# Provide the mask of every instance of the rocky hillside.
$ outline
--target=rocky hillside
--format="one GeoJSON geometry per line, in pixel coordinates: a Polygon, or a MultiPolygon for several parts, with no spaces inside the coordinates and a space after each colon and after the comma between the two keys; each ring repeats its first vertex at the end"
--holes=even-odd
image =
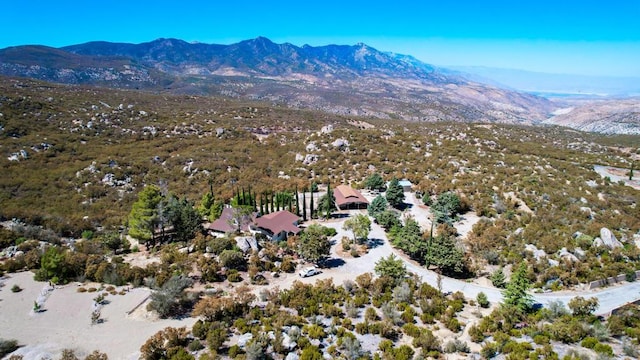
{"type": "Polygon", "coordinates": [[[316,109],[331,113],[352,116],[372,116],[380,118],[398,118],[416,121],[450,121],[536,124],[546,119],[555,108],[554,104],[543,98],[469,81],[457,75],[423,63],[409,56],[382,52],[363,44],[350,46],[332,45],[318,47],[277,44],[261,37],[229,45],[196,44],[174,39],[162,39],[140,44],[93,42],[56,49],[42,46],[23,46],[0,50],[0,74],[34,78],[63,83],[99,85],[120,88],[137,88],[181,94],[214,95],[267,101],[295,108],[316,109]]]}
{"type": "Polygon", "coordinates": [[[619,134],[640,135],[640,99],[636,98],[637,99],[589,101],[574,101],[567,104],[571,106],[556,111],[552,117],[545,122],[551,124],[565,126],[584,131],[595,132],[606,134],[619,134]]]}

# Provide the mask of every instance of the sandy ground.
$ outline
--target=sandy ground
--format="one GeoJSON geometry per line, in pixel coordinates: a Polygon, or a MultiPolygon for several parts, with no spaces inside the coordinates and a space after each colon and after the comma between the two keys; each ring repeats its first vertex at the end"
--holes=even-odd
{"type": "Polygon", "coordinates": [[[7,275],[1,280],[5,286],[0,289],[0,339],[17,339],[22,347],[15,352],[27,359],[41,359],[58,358],[62,350],[68,348],[76,350],[77,355],[82,356],[96,350],[106,353],[110,359],[138,359],[140,346],[156,332],[168,326],[179,327],[184,326],[191,327],[196,319],[190,318],[182,320],[158,320],[145,310],[146,302],[130,315],[126,314],[149,296],[149,290],[142,288],[132,289],[124,295],[106,295],[107,304],[102,306],[101,312],[104,323],[91,325],[91,315],[93,308],[93,299],[99,293],[77,293],[78,285],[74,283],[47,291],[48,284],[34,281],[31,271],[7,275]],[[42,312],[33,313],[33,305],[42,293],[46,294],[42,312]],[[11,287],[17,283],[23,290],[17,293],[12,292],[11,287]]]}

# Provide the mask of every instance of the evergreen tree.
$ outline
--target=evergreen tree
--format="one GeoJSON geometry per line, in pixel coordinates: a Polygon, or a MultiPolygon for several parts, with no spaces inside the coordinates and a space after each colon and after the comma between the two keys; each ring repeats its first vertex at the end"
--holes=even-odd
{"type": "Polygon", "coordinates": [[[446,223],[451,225],[455,218],[457,214],[461,211],[462,207],[460,199],[456,193],[450,192],[446,192],[439,195],[435,203],[431,205],[431,209],[434,214],[436,224],[437,223],[446,223]]]}
{"type": "Polygon", "coordinates": [[[385,186],[384,181],[381,176],[377,173],[374,173],[365,179],[365,184],[364,182],[365,188],[366,188],[370,190],[376,190],[383,191],[385,190],[385,186]]]}
{"type": "Polygon", "coordinates": [[[425,256],[427,249],[427,243],[424,239],[419,225],[416,220],[411,217],[407,217],[404,222],[406,223],[403,227],[401,224],[392,228],[390,232],[390,239],[392,244],[406,253],[414,259],[421,261],[426,260],[425,256]]]}
{"type": "Polygon", "coordinates": [[[407,273],[406,268],[402,260],[397,258],[393,253],[386,258],[382,258],[376,263],[374,268],[375,272],[378,276],[388,276],[392,278],[397,282],[402,281],[407,273]]]}
{"type": "Polygon", "coordinates": [[[403,188],[399,184],[398,178],[393,178],[390,182],[386,192],[386,199],[390,205],[396,208],[401,207],[405,198],[403,188]]]}
{"type": "Polygon", "coordinates": [[[271,201],[271,211],[269,212],[275,212],[274,194],[272,191],[270,194],[271,199],[270,203],[271,201]]]}
{"type": "Polygon", "coordinates": [[[310,218],[313,219],[315,214],[314,203],[314,197],[313,186],[311,190],[310,207],[310,218]]]}
{"type": "Polygon", "coordinates": [[[296,184],[295,190],[296,214],[299,218],[301,216],[299,202],[299,196],[297,186],[296,184]]]}
{"type": "Polygon", "coordinates": [[[506,284],[506,278],[504,274],[503,269],[502,267],[501,267],[494,272],[493,272],[490,278],[491,281],[493,285],[494,286],[498,288],[505,288],[506,284]]]}
{"type": "Polygon", "coordinates": [[[329,219],[332,212],[335,208],[335,196],[331,190],[330,181],[328,181],[327,184],[327,195],[326,193],[327,200],[327,204],[325,204],[325,214],[326,214],[325,218],[329,219]]]}
{"type": "Polygon", "coordinates": [[[194,238],[196,233],[197,232],[202,230],[201,223],[201,218],[197,211],[194,208],[192,203],[186,198],[180,199],[174,196],[171,196],[167,204],[168,222],[173,226],[175,234],[173,238],[177,241],[181,241],[185,242],[194,238]]]}
{"type": "Polygon", "coordinates": [[[138,195],[138,199],[133,205],[128,217],[129,235],[141,241],[148,241],[152,239],[153,235],[153,225],[157,216],[156,209],[158,205],[162,200],[162,196],[160,188],[154,185],[147,185],[138,195]]]}
{"type": "Polygon", "coordinates": [[[504,300],[504,305],[514,307],[524,313],[528,312],[531,308],[533,303],[533,298],[526,292],[530,287],[530,282],[527,276],[527,265],[524,261],[520,263],[517,269],[512,275],[510,280],[503,292],[504,300]]]}
{"type": "Polygon", "coordinates": [[[303,203],[302,207],[303,221],[307,222],[307,210],[306,197],[305,192],[306,194],[306,189],[303,189],[302,196],[303,203]]]}
{"type": "Polygon", "coordinates": [[[456,246],[454,238],[443,234],[437,236],[430,239],[425,260],[426,264],[436,266],[444,273],[448,274],[455,273],[461,273],[464,269],[464,256],[463,251],[456,246]]]}
{"type": "Polygon", "coordinates": [[[379,195],[369,204],[368,209],[368,214],[373,217],[376,217],[376,215],[386,210],[388,206],[388,203],[384,196],[379,195]]]}

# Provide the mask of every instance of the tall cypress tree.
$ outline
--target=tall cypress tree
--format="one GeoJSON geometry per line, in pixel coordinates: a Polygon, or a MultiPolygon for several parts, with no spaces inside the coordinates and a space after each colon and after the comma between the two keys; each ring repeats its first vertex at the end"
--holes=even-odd
{"type": "MultiPolygon", "coordinates": [[[[257,202],[257,195],[255,191],[254,190],[252,198],[251,199],[254,210],[256,212],[258,211],[257,202]]],[[[250,195],[251,197],[251,194],[250,195]]]]}
{"type": "Polygon", "coordinates": [[[333,194],[331,191],[330,180],[328,180],[327,185],[327,195],[326,193],[328,203],[326,208],[325,211],[326,211],[325,218],[329,219],[330,216],[334,205],[335,204],[333,200],[333,194]]]}
{"type": "Polygon", "coordinates": [[[314,217],[314,200],[313,187],[311,190],[310,208],[310,218],[313,219],[314,217]]]}
{"type": "Polygon", "coordinates": [[[261,193],[260,202],[260,214],[263,215],[265,214],[264,205],[264,192],[261,193]]]}
{"type": "Polygon", "coordinates": [[[306,189],[303,189],[302,196],[303,203],[302,207],[303,221],[307,221],[307,215],[306,198],[306,194],[305,196],[306,189]]]}
{"type": "Polygon", "coordinates": [[[272,191],[271,194],[271,212],[275,212],[274,194],[272,191]]]}
{"type": "Polygon", "coordinates": [[[296,214],[299,218],[300,214],[299,199],[299,198],[297,186],[296,184],[295,191],[296,210],[296,214]]]}

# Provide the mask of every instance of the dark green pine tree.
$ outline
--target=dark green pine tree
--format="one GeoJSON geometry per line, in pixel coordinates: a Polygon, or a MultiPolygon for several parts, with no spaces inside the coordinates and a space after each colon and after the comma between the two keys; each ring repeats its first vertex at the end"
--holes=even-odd
{"type": "Polygon", "coordinates": [[[296,214],[299,218],[301,214],[300,215],[299,197],[297,186],[296,184],[295,191],[296,210],[296,214]]]}
{"type": "Polygon", "coordinates": [[[531,295],[526,292],[530,287],[530,282],[527,276],[527,265],[525,261],[520,263],[517,269],[512,275],[510,280],[503,292],[504,300],[504,305],[514,307],[523,313],[525,313],[532,309],[533,299],[531,295]]]}
{"type": "Polygon", "coordinates": [[[402,186],[400,186],[397,178],[393,178],[390,182],[386,192],[386,198],[389,204],[394,207],[398,208],[402,205],[405,198],[402,186]]]}

